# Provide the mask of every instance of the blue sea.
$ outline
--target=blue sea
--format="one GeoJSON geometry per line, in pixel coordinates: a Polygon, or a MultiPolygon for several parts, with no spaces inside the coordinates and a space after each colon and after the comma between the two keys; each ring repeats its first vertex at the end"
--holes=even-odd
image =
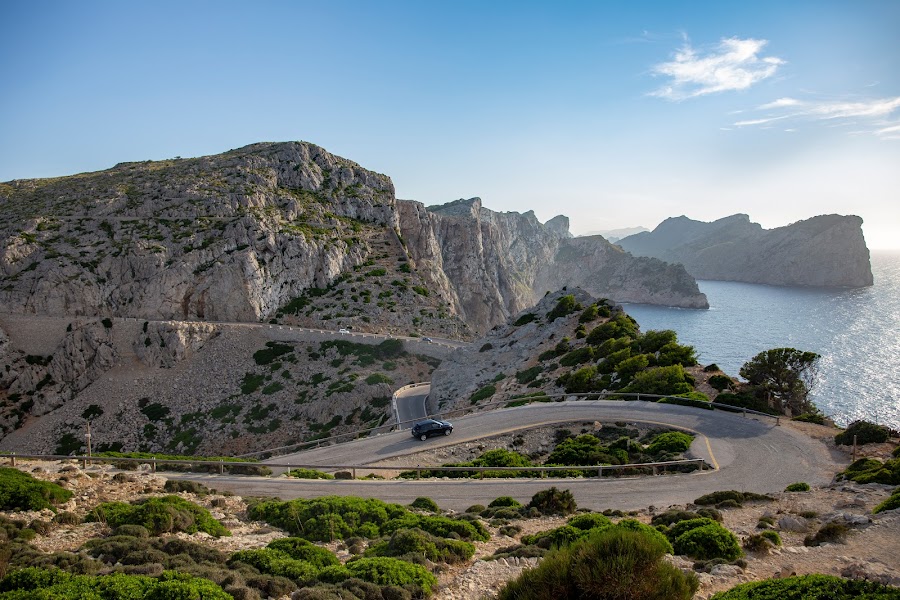
{"type": "Polygon", "coordinates": [[[719,281],[698,281],[710,304],[709,311],[670,308],[633,304],[625,305],[626,311],[638,321],[642,330],[671,329],[676,331],[680,341],[694,346],[702,364],[717,363],[728,375],[737,376],[741,366],[760,351],[777,347],[792,347],[821,354],[818,384],[810,395],[820,410],[842,425],[856,419],[865,419],[900,429],[900,274],[900,251],[874,251],[870,254],[875,286],[859,289],[833,289],[773,286],[719,281]]]}

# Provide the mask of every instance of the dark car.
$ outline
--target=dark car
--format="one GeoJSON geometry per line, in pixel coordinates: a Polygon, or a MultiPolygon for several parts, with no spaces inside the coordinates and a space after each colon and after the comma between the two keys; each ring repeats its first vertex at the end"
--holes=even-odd
{"type": "Polygon", "coordinates": [[[429,419],[416,423],[411,430],[412,435],[424,441],[429,437],[437,435],[450,435],[453,429],[453,425],[449,422],[441,420],[429,419]]]}

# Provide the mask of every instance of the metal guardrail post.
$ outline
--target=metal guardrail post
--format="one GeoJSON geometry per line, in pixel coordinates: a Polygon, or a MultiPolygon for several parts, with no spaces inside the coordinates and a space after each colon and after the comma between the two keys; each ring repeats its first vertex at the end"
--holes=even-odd
{"type": "Polygon", "coordinates": [[[14,467],[16,466],[16,459],[15,454],[13,451],[11,458],[11,466],[14,467]]]}
{"type": "Polygon", "coordinates": [[[224,474],[225,471],[224,466],[224,460],[221,460],[220,458],[219,465],[219,472],[220,474],[224,474]]]}
{"type": "Polygon", "coordinates": [[[157,472],[157,463],[155,457],[151,457],[151,460],[152,472],[155,473],[157,472]]]}

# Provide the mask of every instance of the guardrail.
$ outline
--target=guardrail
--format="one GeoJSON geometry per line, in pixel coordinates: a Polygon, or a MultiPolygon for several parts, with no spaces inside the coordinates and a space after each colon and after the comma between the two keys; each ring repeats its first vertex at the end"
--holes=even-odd
{"type": "MultiPolygon", "coordinates": [[[[681,472],[687,467],[701,471],[711,468],[704,459],[687,459],[683,460],[655,462],[651,463],[633,463],[621,465],[538,466],[526,467],[452,467],[446,466],[424,467],[420,465],[403,466],[337,465],[281,464],[277,468],[294,469],[313,469],[321,472],[332,471],[349,471],[352,479],[356,479],[357,470],[374,471],[414,471],[418,480],[423,472],[478,472],[480,478],[484,478],[484,473],[497,472],[531,472],[540,473],[540,478],[546,478],[548,473],[557,472],[571,472],[596,473],[597,477],[608,474],[630,470],[637,470],[652,476],[681,472]]],[[[151,471],[156,474],[159,465],[170,464],[188,465],[192,467],[206,466],[220,474],[225,474],[227,468],[270,467],[258,462],[226,461],[221,460],[215,461],[120,457],[47,455],[35,454],[0,453],[0,458],[9,458],[11,466],[16,466],[16,459],[57,460],[73,460],[82,462],[84,469],[90,464],[124,462],[151,465],[151,471]]]]}
{"type": "MultiPolygon", "coordinates": [[[[592,400],[615,401],[647,401],[656,402],[662,399],[672,399],[674,404],[707,411],[706,404],[711,408],[740,414],[745,418],[749,415],[767,417],[775,420],[775,425],[780,426],[780,416],[741,407],[712,402],[697,401],[698,405],[687,404],[688,399],[672,396],[640,393],[600,392],[591,393],[559,394],[543,394],[539,396],[521,397],[512,397],[483,403],[476,406],[459,408],[439,413],[428,414],[423,417],[403,421],[399,421],[395,406],[392,406],[396,422],[394,426],[398,427],[403,424],[413,423],[426,418],[442,418],[452,416],[461,416],[492,408],[508,407],[512,404],[548,401],[560,402],[572,399],[578,401],[592,400]],[[703,402],[704,406],[700,407],[698,402],[703,402]]],[[[237,458],[258,457],[271,458],[286,450],[297,451],[320,447],[356,438],[377,435],[391,431],[392,427],[382,425],[373,428],[363,429],[299,443],[238,455],[237,458]]],[[[431,385],[419,383],[410,386],[431,385]]]]}

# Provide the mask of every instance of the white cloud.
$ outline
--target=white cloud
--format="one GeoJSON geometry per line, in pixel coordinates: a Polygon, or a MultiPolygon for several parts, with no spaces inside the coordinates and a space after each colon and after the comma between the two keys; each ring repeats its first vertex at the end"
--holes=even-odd
{"type": "Polygon", "coordinates": [[[653,73],[671,78],[668,84],[651,93],[651,95],[671,100],[681,100],[719,92],[741,90],[746,89],[759,82],[774,75],[780,65],[785,63],[782,59],[774,57],[759,57],[768,40],[728,38],[722,40],[715,48],[704,54],[697,51],[687,43],[676,52],[673,60],[653,66],[653,73]]]}
{"type": "Polygon", "coordinates": [[[738,127],[756,126],[763,125],[779,120],[804,121],[819,121],[826,122],[831,126],[843,127],[849,125],[862,126],[866,128],[853,132],[874,134],[887,139],[896,139],[900,134],[897,124],[883,120],[900,109],[900,96],[863,100],[799,100],[791,98],[782,98],[757,107],[757,111],[766,111],[770,113],[759,118],[742,120],[733,124],[738,127]]]}

